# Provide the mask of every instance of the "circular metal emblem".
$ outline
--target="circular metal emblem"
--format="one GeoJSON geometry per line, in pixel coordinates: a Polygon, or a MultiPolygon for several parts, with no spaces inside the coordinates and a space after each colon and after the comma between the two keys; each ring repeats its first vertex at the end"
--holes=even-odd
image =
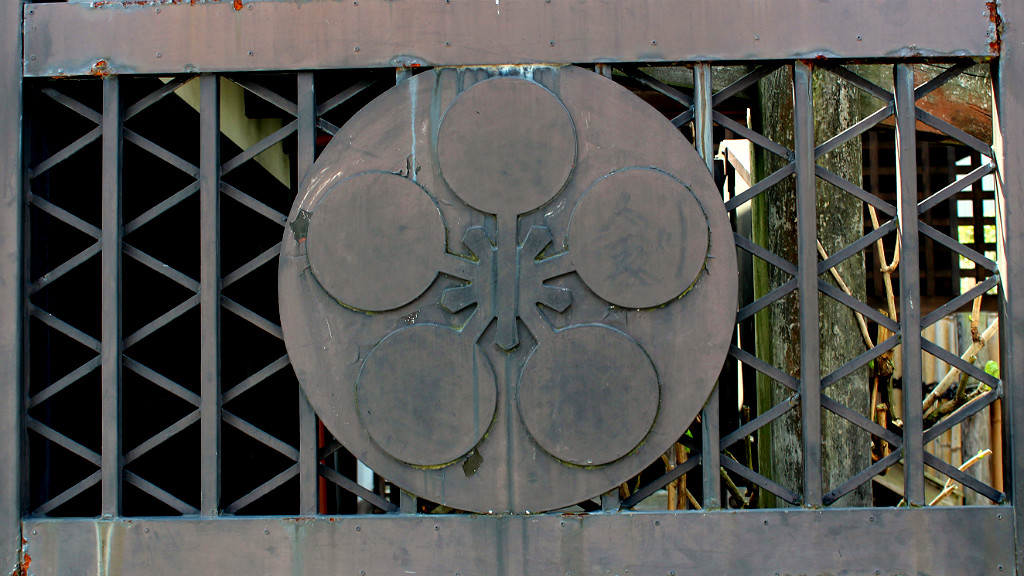
{"type": "Polygon", "coordinates": [[[736,303],[737,280],[732,232],[718,192],[702,160],[673,126],[639,98],[601,76],[576,67],[440,68],[413,77],[374,100],[347,123],[315,163],[291,212],[280,264],[281,317],[289,354],[304,391],[327,428],[361,461],[408,491],[450,507],[479,512],[538,512],[570,505],[612,489],[654,461],[685,432],[713,388],[728,349],[736,303]]]}

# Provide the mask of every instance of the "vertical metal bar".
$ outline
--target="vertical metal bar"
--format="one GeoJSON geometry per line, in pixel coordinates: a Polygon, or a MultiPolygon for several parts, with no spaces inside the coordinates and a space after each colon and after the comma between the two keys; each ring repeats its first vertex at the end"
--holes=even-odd
{"type": "Polygon", "coordinates": [[[1015,526],[1016,574],[1024,574],[1024,442],[1015,434],[1024,424],[1024,194],[1020,194],[1024,186],[1024,117],[1024,76],[1019,73],[1024,67],[1024,49],[1020,48],[1024,33],[1024,2],[1007,2],[999,6],[1003,21],[1002,47],[999,60],[993,65],[993,158],[998,166],[996,187],[998,260],[1001,283],[998,292],[1001,314],[1000,323],[1001,367],[1004,438],[1003,445],[1004,487],[1013,505],[1015,526]]]}
{"type": "Polygon", "coordinates": [[[0,566],[6,571],[19,564],[22,539],[21,530],[21,516],[25,500],[22,493],[24,466],[23,393],[23,332],[24,328],[23,225],[24,197],[22,193],[23,164],[22,159],[22,2],[8,0],[0,3],[0,102],[4,103],[0,108],[0,358],[4,358],[0,365],[0,566]]]}
{"type": "MultiPolygon", "coordinates": [[[[303,391],[299,388],[299,466],[300,514],[313,515],[319,511],[318,499],[317,450],[317,417],[303,391]]],[[[297,177],[300,183],[313,164],[315,153],[316,123],[316,105],[314,79],[312,72],[301,72],[297,78],[297,109],[298,115],[297,148],[297,177]]]]}
{"type": "Polygon", "coordinates": [[[812,69],[807,63],[798,61],[794,65],[794,144],[796,159],[796,182],[798,271],[800,335],[800,384],[802,431],[803,485],[803,505],[819,508],[822,504],[822,463],[820,377],[819,307],[817,261],[817,228],[814,156],[814,121],[812,99],[812,69]]]}
{"type": "Polygon", "coordinates": [[[412,77],[413,73],[411,68],[405,67],[398,67],[395,69],[396,75],[396,85],[412,77]]]}
{"type": "Polygon", "coordinates": [[[118,516],[121,510],[122,475],[121,425],[121,252],[121,176],[122,154],[122,107],[119,93],[120,79],[115,75],[103,79],[102,144],[102,197],[101,314],[102,318],[101,339],[101,378],[102,432],[101,436],[102,490],[101,513],[106,516],[118,516]]]}
{"type": "Polygon", "coordinates": [[[900,324],[902,351],[904,398],[904,430],[905,498],[911,506],[925,506],[923,451],[921,324],[920,277],[917,194],[916,128],[913,68],[911,64],[897,64],[895,75],[897,180],[897,205],[899,240],[901,244],[900,279],[900,324]]]}
{"type": "Polygon", "coordinates": [[[601,499],[601,511],[610,512],[618,511],[621,506],[621,501],[618,487],[606,493],[602,494],[601,499]]]}
{"type": "Polygon", "coordinates": [[[206,515],[216,515],[219,511],[220,491],[221,405],[220,382],[220,242],[219,231],[220,167],[219,148],[220,132],[219,77],[208,73],[200,78],[200,239],[201,261],[200,283],[201,347],[201,486],[200,511],[206,515]]]}
{"type": "Polygon", "coordinates": [[[703,498],[705,509],[715,509],[721,507],[721,466],[719,426],[720,414],[719,392],[716,386],[707,401],[702,412],[701,424],[702,428],[702,447],[701,451],[702,463],[703,498]]]}
{"type": "Polygon", "coordinates": [[[297,155],[298,162],[297,175],[300,183],[306,173],[312,166],[315,160],[316,116],[316,105],[314,77],[312,72],[300,72],[297,76],[298,146],[297,155]]]}
{"type": "MultiPolygon", "coordinates": [[[[705,509],[712,509],[721,507],[720,448],[720,406],[718,385],[717,384],[704,407],[701,418],[702,430],[702,466],[704,505],[705,509]]],[[[694,67],[694,126],[695,144],[709,171],[714,174],[711,67],[710,63],[696,63],[694,67]]]]}
{"type": "Polygon", "coordinates": [[[400,503],[399,510],[401,514],[413,514],[417,513],[418,503],[418,499],[416,495],[404,490],[400,490],[400,503]]]}
{"type": "Polygon", "coordinates": [[[712,90],[711,67],[710,63],[696,63],[694,67],[694,125],[695,143],[698,152],[705,162],[710,172],[714,174],[713,126],[712,121],[712,90]]]}

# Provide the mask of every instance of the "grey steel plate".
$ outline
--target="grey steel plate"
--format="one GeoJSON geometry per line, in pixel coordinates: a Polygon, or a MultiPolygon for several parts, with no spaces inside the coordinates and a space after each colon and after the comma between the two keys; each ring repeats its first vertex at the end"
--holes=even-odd
{"type": "Polygon", "coordinates": [[[641,576],[800,575],[869,576],[873,574],[947,576],[1013,574],[1014,553],[1013,508],[985,506],[914,509],[755,510],[735,512],[629,513],[581,515],[483,516],[467,515],[384,515],[307,518],[265,518],[77,520],[27,519],[24,524],[25,548],[32,558],[31,572],[37,576],[80,575],[135,575],[158,576],[187,574],[319,576],[325,574],[368,576],[414,574],[476,576],[599,575],[641,576]],[[936,545],[937,538],[958,545],[936,545]]]}
{"type": "Polygon", "coordinates": [[[567,506],[610,490],[652,462],[683,434],[706,400],[722,367],[733,327],[737,287],[734,243],[722,200],[702,160],[671,123],[637,97],[608,79],[574,66],[436,69],[413,77],[374,100],[343,127],[312,168],[290,213],[280,270],[281,315],[288,352],[304,390],[325,425],[354,454],[381,475],[416,495],[460,509],[482,512],[535,512],[567,506]]]}

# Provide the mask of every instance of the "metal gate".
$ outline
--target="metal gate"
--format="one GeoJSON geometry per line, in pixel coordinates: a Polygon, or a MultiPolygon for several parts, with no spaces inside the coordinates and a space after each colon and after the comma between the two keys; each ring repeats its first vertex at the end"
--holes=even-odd
{"type": "MultiPolygon", "coordinates": [[[[1011,143],[1024,132],[1022,8],[1014,4],[922,0],[774,3],[728,0],[686,6],[660,0],[629,4],[590,0],[254,2],[7,2],[0,9],[0,167],[0,343],[0,529],[4,567],[14,574],[669,574],[1024,574],[1021,544],[1024,447],[1013,438],[1023,419],[1024,292],[1013,279],[1024,271],[1024,164],[1011,143]],[[594,270],[611,252],[592,249],[604,214],[629,200],[608,181],[673,191],[651,218],[679,211],[682,225],[701,231],[685,243],[686,278],[668,291],[598,280],[594,270]],[[401,402],[429,403],[402,355],[433,366],[423,350],[474,325],[467,311],[491,299],[495,309],[471,335],[494,341],[503,354],[442,356],[444,364],[500,383],[477,420],[397,427],[374,419],[370,409],[418,414],[401,402]],[[622,419],[582,418],[553,433],[538,415],[562,389],[588,400],[602,392],[559,380],[502,399],[501,361],[516,375],[558,364],[560,339],[575,349],[611,348],[625,362],[629,393],[600,395],[599,402],[622,419]],[[370,252],[380,244],[344,234],[389,213],[387,209],[331,207],[317,174],[356,199],[365,181],[391,190],[410,219],[389,223],[409,234],[386,245],[406,284],[420,282],[416,294],[330,275],[311,253],[339,243],[370,252]],[[539,114],[543,131],[517,136],[544,186],[515,182],[527,200],[505,198],[456,162],[508,163],[465,129],[480,111],[512,106],[537,100],[513,119],[539,114]],[[895,429],[832,397],[837,383],[901,347],[902,424],[895,429]],[[923,332],[984,296],[997,302],[1000,370],[991,374],[923,332]],[[828,276],[844,262],[899,237],[898,320],[846,292],[828,276]],[[985,410],[1000,411],[1002,469],[983,481],[927,445],[985,410]],[[923,105],[938,89],[983,67],[991,71],[992,144],[923,105]],[[823,158],[887,122],[892,126],[895,186],[850,182],[820,165],[823,158]],[[889,334],[839,366],[822,368],[818,309],[829,299],[889,334]],[[794,183],[795,253],[781,256],[761,245],[741,223],[753,202],[786,181],[794,183]],[[757,434],[798,413],[801,485],[771,479],[741,450],[757,434]],[[792,104],[778,120],[793,128],[792,145],[778,142],[729,106],[779,69],[791,76],[792,104]],[[820,246],[815,198],[820,181],[882,219],[847,245],[820,246]],[[885,450],[847,479],[827,480],[823,468],[822,419],[836,417],[885,450]],[[759,357],[747,336],[759,314],[789,299],[800,302],[792,328],[799,366],[789,372],[759,357]],[[834,134],[816,135],[814,99],[816,74],[839,77],[878,109],[834,134]],[[935,421],[919,406],[928,356],[979,381],[973,401],[935,421]],[[725,197],[715,196],[716,139],[747,140],[765,159],[759,180],[736,190],[737,164],[724,152],[725,197]],[[919,172],[924,129],[970,160],[967,174],[937,183],[919,172]],[[748,418],[722,418],[739,374],[752,381],[755,372],[778,399],[748,418]],[[845,496],[898,468],[906,506],[843,507],[845,496]],[[932,475],[980,496],[987,505],[939,507],[925,489],[932,475]],[[492,470],[493,442],[515,442],[539,445],[545,463],[527,472],[510,453],[492,470]],[[934,253],[974,275],[935,303],[934,253]],[[349,331],[324,361],[310,325],[326,317],[349,331]],[[361,401],[337,401],[312,376],[345,372],[361,401]],[[643,503],[667,486],[701,510],[643,511],[643,503]],[[558,196],[576,208],[571,230],[568,213],[515,219],[558,196]],[[744,298],[745,269],[762,266],[778,281],[744,298]],[[423,247],[446,235],[449,252],[424,279],[416,267],[438,255],[423,247]],[[973,201],[974,232],[958,236],[957,201],[973,201]],[[397,386],[378,396],[360,383],[375,368],[397,386]],[[412,127],[412,148],[389,138],[388,123],[412,127]],[[557,352],[516,357],[520,338],[557,352]],[[356,457],[387,479],[359,482],[356,457]],[[740,304],[733,315],[735,254],[739,254],[740,304]],[[784,507],[748,509],[756,492],[784,507]],[[434,293],[438,307],[401,307],[434,293]],[[718,349],[689,348],[695,331],[718,349]],[[320,285],[327,296],[288,299],[320,285]],[[686,320],[699,328],[666,337],[686,320]],[[612,306],[588,305],[591,291],[612,306]],[[688,78],[666,79],[662,65],[688,78]],[[308,263],[317,281],[300,280],[308,263]]],[[[480,407],[480,392],[445,383],[446,403],[471,411],[480,407]]],[[[618,363],[588,368],[615,377],[618,363]]]]}

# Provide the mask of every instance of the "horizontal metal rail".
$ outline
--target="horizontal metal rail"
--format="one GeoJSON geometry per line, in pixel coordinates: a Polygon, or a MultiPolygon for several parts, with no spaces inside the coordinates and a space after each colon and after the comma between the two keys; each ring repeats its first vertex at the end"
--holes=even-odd
{"type": "Polygon", "coordinates": [[[748,0],[725,0],[702,4],[698,15],[674,0],[647,0],[642,7],[625,10],[619,3],[600,0],[465,2],[372,1],[314,2],[121,3],[103,0],[90,3],[27,4],[25,9],[24,72],[27,77],[121,73],[140,74],[455,65],[486,65],[567,62],[647,62],[809,59],[820,57],[881,58],[928,56],[992,57],[999,51],[990,5],[980,0],[905,0],[895,5],[869,0],[844,1],[841,12],[831,3],[807,2],[760,3],[755,10],[748,0]]]}
{"type": "Polygon", "coordinates": [[[70,570],[85,574],[115,573],[115,565],[122,573],[156,575],[187,573],[312,575],[342,571],[354,574],[587,574],[592,573],[705,574],[712,565],[716,574],[831,574],[840,563],[846,572],[860,574],[1009,574],[1014,560],[1012,509],[998,506],[961,508],[836,510],[826,512],[798,509],[720,513],[634,513],[530,516],[406,515],[178,520],[64,520],[30,519],[24,524],[28,551],[34,555],[46,551],[46,565],[32,563],[36,574],[43,576],[70,570]],[[972,546],[934,546],[934,535],[940,533],[955,542],[970,542],[972,546]],[[611,545],[626,535],[639,545],[611,545]],[[729,550],[707,544],[730,542],[729,550]],[[114,545],[117,554],[100,555],[114,545]]]}

